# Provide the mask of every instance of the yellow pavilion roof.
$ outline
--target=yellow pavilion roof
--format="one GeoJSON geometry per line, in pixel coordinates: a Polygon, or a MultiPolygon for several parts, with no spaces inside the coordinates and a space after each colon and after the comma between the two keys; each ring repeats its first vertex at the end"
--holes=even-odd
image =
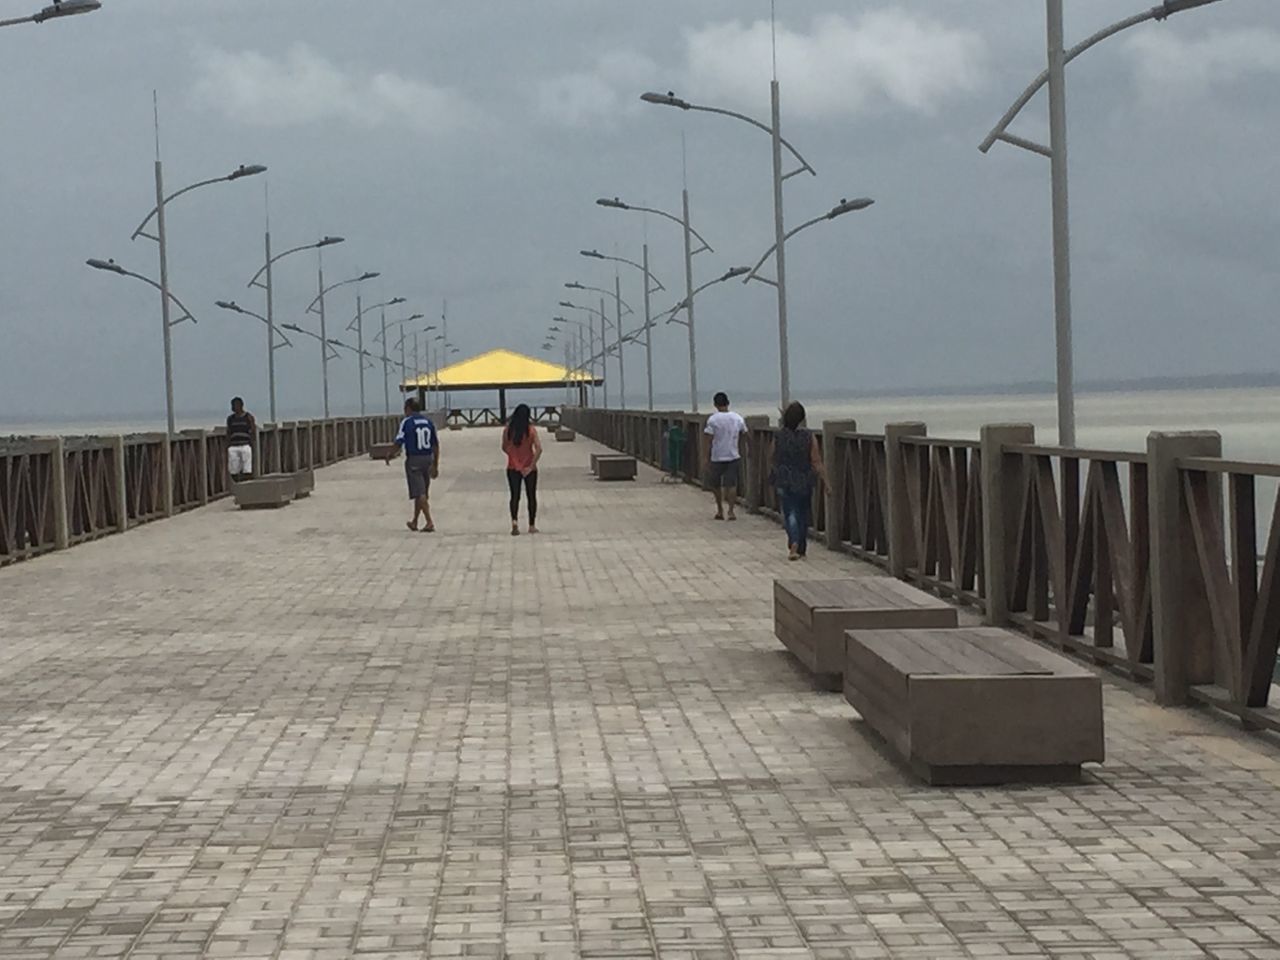
{"type": "Polygon", "coordinates": [[[591,383],[590,373],[565,367],[504,349],[495,349],[444,368],[432,374],[405,380],[402,386],[404,390],[431,388],[462,390],[493,390],[503,388],[541,388],[562,387],[568,384],[591,383]]]}

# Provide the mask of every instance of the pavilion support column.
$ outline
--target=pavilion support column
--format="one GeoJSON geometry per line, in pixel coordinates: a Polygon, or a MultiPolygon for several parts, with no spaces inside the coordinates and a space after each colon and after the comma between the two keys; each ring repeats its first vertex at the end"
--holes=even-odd
{"type": "Polygon", "coordinates": [[[499,388],[500,423],[504,425],[507,423],[507,409],[506,388],[499,388]]]}

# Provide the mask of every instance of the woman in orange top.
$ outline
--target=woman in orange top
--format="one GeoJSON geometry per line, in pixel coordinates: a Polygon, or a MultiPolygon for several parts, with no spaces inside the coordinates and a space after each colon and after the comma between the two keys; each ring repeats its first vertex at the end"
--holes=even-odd
{"type": "Polygon", "coordinates": [[[537,505],[537,466],[542,454],[542,446],[537,430],[530,421],[531,413],[529,406],[522,403],[516,407],[503,434],[502,447],[507,456],[507,474],[510,491],[510,509],[512,524],[511,536],[518,536],[520,532],[518,520],[522,483],[527,496],[529,523],[528,531],[532,534],[539,532],[536,525],[537,505]]]}

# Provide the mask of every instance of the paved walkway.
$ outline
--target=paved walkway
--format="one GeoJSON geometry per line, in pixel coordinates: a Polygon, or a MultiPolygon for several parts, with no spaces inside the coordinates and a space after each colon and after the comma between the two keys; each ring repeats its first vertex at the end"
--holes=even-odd
{"type": "MultiPolygon", "coordinates": [[[[508,537],[496,433],[446,434],[445,473],[433,494],[442,533],[408,535],[400,470],[362,460],[322,472],[315,497],[276,513],[237,513],[227,503],[0,572],[0,957],[512,958],[879,958],[1043,957],[1280,958],[1280,751],[1199,713],[1161,710],[1116,684],[1107,686],[1108,761],[1083,787],[953,791],[921,788],[881,755],[838,695],[815,692],[770,634],[771,579],[792,573],[778,529],[760,519],[713,525],[707,500],[644,469],[637,485],[595,485],[584,475],[591,444],[551,445],[542,471],[544,535],[508,537]]],[[[872,573],[818,548],[802,570],[819,577],[872,573]]]]}

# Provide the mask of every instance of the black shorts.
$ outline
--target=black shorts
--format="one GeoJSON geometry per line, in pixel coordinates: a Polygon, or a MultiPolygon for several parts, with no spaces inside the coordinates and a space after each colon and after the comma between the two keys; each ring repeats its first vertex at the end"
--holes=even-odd
{"type": "Polygon", "coordinates": [[[739,488],[741,459],[736,459],[731,461],[711,462],[711,482],[712,488],[739,488]]]}
{"type": "Polygon", "coordinates": [[[405,460],[405,470],[409,494],[409,498],[413,500],[428,496],[431,479],[431,473],[434,463],[434,456],[408,456],[405,460]]]}

